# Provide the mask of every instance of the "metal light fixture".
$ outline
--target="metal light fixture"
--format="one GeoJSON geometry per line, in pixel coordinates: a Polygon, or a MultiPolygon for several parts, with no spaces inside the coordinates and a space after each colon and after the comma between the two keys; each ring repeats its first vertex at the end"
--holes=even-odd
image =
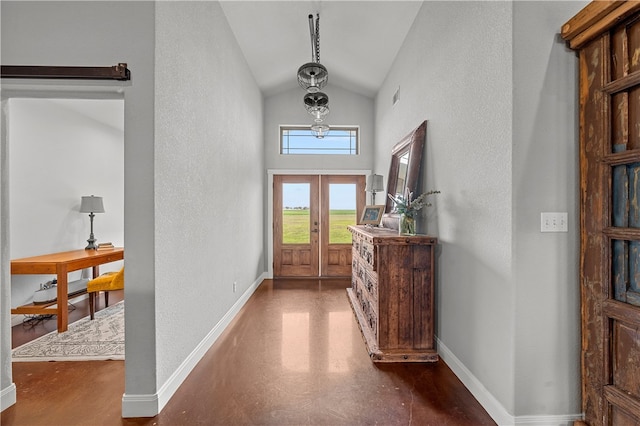
{"type": "Polygon", "coordinates": [[[90,235],[87,241],[90,244],[84,249],[96,249],[97,247],[95,243],[96,241],[93,231],[93,223],[94,213],[105,213],[102,197],[97,197],[92,195],[90,196],[82,196],[81,199],[80,213],[89,213],[90,221],[90,235]]]}
{"type": "Polygon", "coordinates": [[[375,205],[375,198],[376,192],[380,192],[384,190],[383,183],[383,175],[372,174],[372,175],[367,176],[366,186],[365,190],[372,193],[372,204],[375,205]]]}
{"type": "Polygon", "coordinates": [[[328,96],[322,92],[318,92],[314,93],[307,93],[304,97],[304,102],[306,110],[314,117],[314,121],[318,123],[322,122],[329,112],[328,102],[329,102],[328,96]]]}
{"type": "Polygon", "coordinates": [[[320,139],[324,138],[324,137],[330,129],[328,125],[320,123],[316,123],[311,126],[311,130],[315,133],[316,138],[320,139]]]}
{"type": "Polygon", "coordinates": [[[318,92],[328,83],[328,71],[320,62],[319,27],[319,14],[316,15],[316,21],[314,26],[313,16],[312,14],[308,15],[312,50],[312,61],[303,65],[298,69],[297,76],[299,85],[310,93],[318,92]]]}

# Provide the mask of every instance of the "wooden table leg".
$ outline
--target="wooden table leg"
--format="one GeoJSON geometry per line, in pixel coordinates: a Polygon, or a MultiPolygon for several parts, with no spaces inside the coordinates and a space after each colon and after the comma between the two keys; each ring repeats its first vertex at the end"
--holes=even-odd
{"type": "Polygon", "coordinates": [[[68,328],[68,276],[67,265],[63,264],[57,264],[57,322],[58,332],[65,332],[68,328]]]}

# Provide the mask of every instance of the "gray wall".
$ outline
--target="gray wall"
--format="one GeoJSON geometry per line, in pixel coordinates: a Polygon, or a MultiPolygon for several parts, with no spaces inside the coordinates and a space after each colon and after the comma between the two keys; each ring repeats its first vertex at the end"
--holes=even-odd
{"type": "Polygon", "coordinates": [[[520,415],[535,414],[559,414],[580,411],[580,324],[578,266],[579,262],[578,151],[578,130],[577,57],[556,34],[562,25],[588,2],[515,2],[513,20],[514,33],[513,74],[513,162],[512,180],[513,194],[514,272],[516,325],[515,334],[515,413],[520,415]],[[540,233],[540,211],[569,212],[569,233],[540,233]]]}
{"type": "Polygon", "coordinates": [[[577,221],[575,176],[577,172],[575,100],[576,58],[554,39],[562,24],[585,5],[581,2],[425,2],[376,100],[376,139],[375,172],[386,173],[391,146],[424,119],[428,119],[427,144],[421,189],[441,189],[433,208],[423,214],[419,230],[439,236],[440,246],[437,268],[437,332],[440,353],[495,419],[502,424],[525,421],[528,416],[552,416],[554,422],[579,416],[579,333],[576,240],[577,221]],[[569,211],[570,233],[540,235],[540,213],[544,211],[569,211]],[[400,85],[401,101],[393,108],[389,100],[400,85]],[[452,21],[460,31],[450,31],[452,21]]]}
{"type": "Polygon", "coordinates": [[[264,271],[262,236],[263,228],[264,145],[262,122],[262,97],[217,2],[158,2],[156,10],[156,148],[155,154],[156,249],[156,328],[159,383],[164,383],[230,309],[234,303],[264,271]],[[233,282],[237,282],[237,293],[233,292],[233,282]]]}

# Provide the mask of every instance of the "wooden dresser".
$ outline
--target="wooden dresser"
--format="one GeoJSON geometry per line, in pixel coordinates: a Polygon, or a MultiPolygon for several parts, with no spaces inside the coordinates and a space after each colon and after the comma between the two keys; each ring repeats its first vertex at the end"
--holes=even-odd
{"type": "Polygon", "coordinates": [[[410,236],[398,236],[398,231],[384,228],[369,228],[361,225],[349,226],[352,237],[352,284],[347,293],[371,358],[375,362],[434,362],[439,359],[434,343],[434,252],[437,242],[436,238],[424,235],[410,236]]]}

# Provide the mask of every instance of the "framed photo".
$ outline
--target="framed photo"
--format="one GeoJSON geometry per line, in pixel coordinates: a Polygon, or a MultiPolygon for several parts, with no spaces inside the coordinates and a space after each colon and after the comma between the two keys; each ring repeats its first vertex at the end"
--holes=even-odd
{"type": "Polygon", "coordinates": [[[367,205],[364,209],[360,220],[360,224],[374,225],[378,225],[382,218],[385,209],[385,205],[367,205]]]}

